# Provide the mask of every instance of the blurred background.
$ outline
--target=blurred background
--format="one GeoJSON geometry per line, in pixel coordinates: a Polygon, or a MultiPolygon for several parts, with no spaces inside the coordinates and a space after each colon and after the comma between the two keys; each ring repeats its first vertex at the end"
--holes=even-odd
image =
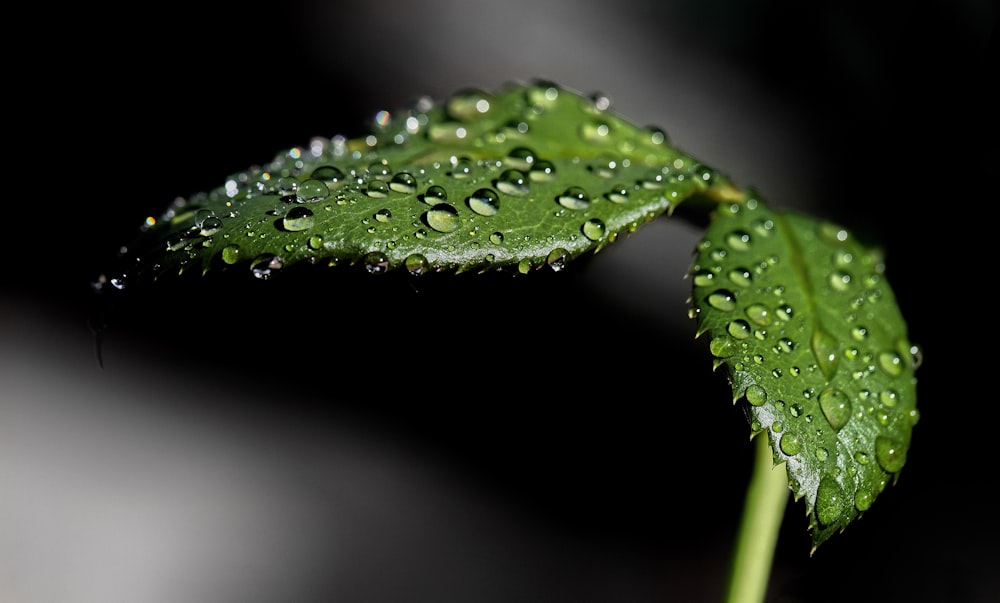
{"type": "Polygon", "coordinates": [[[315,136],[360,135],[377,112],[474,86],[487,90],[539,78],[582,92],[607,94],[614,110],[639,124],[663,127],[674,144],[782,207],[833,219],[886,250],[888,277],[926,361],[917,373],[920,414],[906,468],[866,515],[810,557],[804,505],[789,503],[767,601],[994,601],[1000,592],[990,480],[995,394],[981,385],[983,354],[974,314],[989,297],[973,290],[991,272],[990,256],[975,253],[996,198],[997,4],[991,1],[871,2],[709,0],[329,2],[293,0],[273,4],[164,2],[131,6],[32,7],[7,25],[22,37],[8,36],[6,263],[0,290],[0,600],[5,603],[594,602],[719,601],[752,459],[745,418],[729,403],[730,389],[693,340],[684,275],[701,231],[663,219],[566,271],[523,278],[377,279],[338,274],[234,289],[205,285],[135,302],[103,336],[101,367],[90,321],[93,283],[146,216],[315,136]]]}

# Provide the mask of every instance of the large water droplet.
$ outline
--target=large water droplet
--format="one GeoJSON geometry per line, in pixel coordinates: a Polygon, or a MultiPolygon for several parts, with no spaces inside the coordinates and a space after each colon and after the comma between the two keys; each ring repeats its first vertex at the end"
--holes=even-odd
{"type": "Polygon", "coordinates": [[[565,268],[568,260],[568,251],[563,248],[556,248],[549,253],[546,259],[547,265],[554,271],[558,272],[565,268]]]}
{"type": "Polygon", "coordinates": [[[311,174],[311,178],[321,181],[326,185],[328,189],[335,189],[343,186],[346,182],[346,176],[343,171],[335,166],[329,165],[324,165],[316,168],[311,174]]]}
{"type": "Polygon", "coordinates": [[[447,191],[441,186],[432,184],[420,198],[423,202],[433,206],[447,200],[447,191]]]}
{"type": "Polygon", "coordinates": [[[379,251],[374,251],[366,254],[362,259],[362,263],[366,271],[372,274],[380,274],[389,270],[389,261],[385,254],[379,251]]]}
{"type": "Polygon", "coordinates": [[[626,203],[628,200],[629,188],[622,184],[615,184],[604,196],[614,203],[619,204],[626,203]]]}
{"type": "Polygon", "coordinates": [[[412,254],[406,257],[404,261],[404,266],[409,273],[413,275],[419,275],[424,273],[428,268],[428,261],[426,257],[421,254],[417,253],[416,254],[412,254]]]}
{"type": "Polygon", "coordinates": [[[835,338],[823,329],[817,327],[814,331],[811,340],[811,346],[821,371],[828,380],[832,379],[836,372],[839,365],[840,354],[839,353],[839,347],[835,338]]]}
{"type": "Polygon", "coordinates": [[[296,201],[305,203],[316,202],[326,199],[329,195],[330,189],[324,181],[315,178],[311,178],[302,182],[296,191],[296,201]]]}
{"type": "Polygon", "coordinates": [[[869,509],[874,500],[873,494],[868,489],[861,489],[855,494],[854,503],[855,508],[859,511],[865,511],[869,509]]]}
{"type": "Polygon", "coordinates": [[[389,183],[389,188],[393,191],[405,194],[411,194],[416,191],[417,185],[416,178],[411,174],[407,172],[401,172],[392,177],[389,183]]]}
{"type": "Polygon", "coordinates": [[[750,286],[752,283],[752,274],[748,269],[741,267],[729,271],[728,276],[730,281],[737,286],[745,288],[750,286]]]}
{"type": "Polygon", "coordinates": [[[789,456],[793,456],[799,453],[803,447],[802,441],[800,437],[791,433],[786,433],[781,438],[779,445],[780,448],[783,453],[789,456]]]}
{"type": "Polygon", "coordinates": [[[516,170],[523,172],[530,170],[537,159],[536,153],[532,149],[525,147],[518,147],[511,150],[505,162],[507,166],[516,170]]]}
{"type": "Polygon", "coordinates": [[[846,500],[844,491],[834,478],[829,476],[825,476],[821,478],[817,491],[815,506],[816,516],[821,526],[828,526],[832,525],[842,516],[846,500]]]}
{"type": "Polygon", "coordinates": [[[752,304],[746,308],[745,313],[755,323],[762,326],[767,326],[772,323],[771,314],[767,306],[760,304],[752,304]]]}
{"type": "Polygon", "coordinates": [[[240,259],[241,250],[239,246],[235,244],[229,244],[222,249],[221,257],[223,262],[230,265],[237,263],[240,259]]]}
{"type": "Polygon", "coordinates": [[[460,225],[460,221],[457,209],[453,206],[447,203],[438,203],[425,213],[425,218],[427,225],[439,232],[446,233],[452,232],[458,229],[460,225]]]}
{"type": "Polygon", "coordinates": [[[588,239],[593,241],[597,241],[604,237],[606,233],[606,226],[602,221],[596,218],[592,218],[584,223],[581,230],[588,239]]]}
{"type": "Polygon", "coordinates": [[[850,398],[842,390],[831,388],[821,392],[819,396],[819,402],[824,415],[830,424],[834,429],[839,431],[849,420],[852,414],[852,410],[850,398]]]}
{"type": "Polygon", "coordinates": [[[709,345],[710,352],[717,358],[726,358],[734,356],[737,352],[739,348],[738,344],[733,340],[727,337],[719,337],[712,339],[709,345]]]}
{"type": "Polygon", "coordinates": [[[372,180],[368,183],[366,192],[367,196],[374,198],[386,198],[389,193],[389,185],[385,182],[381,180],[372,180]]]}
{"type": "Polygon", "coordinates": [[[503,193],[516,196],[522,196],[527,195],[530,191],[530,186],[527,178],[522,171],[514,169],[508,169],[503,172],[495,182],[495,186],[503,193]]]}
{"type": "Polygon", "coordinates": [[[471,210],[479,215],[488,216],[492,216],[498,213],[500,203],[499,196],[492,189],[486,188],[480,188],[465,200],[471,210]]]}
{"type": "Polygon", "coordinates": [[[736,307],[736,302],[734,294],[730,291],[725,289],[718,289],[707,296],[707,301],[710,306],[722,311],[733,311],[736,307]]]}
{"type": "Polygon", "coordinates": [[[199,233],[201,236],[208,237],[215,235],[222,230],[223,226],[222,220],[219,217],[211,216],[206,218],[202,221],[199,233]]]}
{"type": "Polygon", "coordinates": [[[590,199],[589,195],[583,188],[575,186],[571,186],[562,193],[557,198],[558,203],[564,207],[574,210],[586,210],[590,204],[590,199]]]}
{"type": "Polygon", "coordinates": [[[284,263],[281,257],[271,253],[267,253],[257,256],[251,263],[250,268],[254,277],[262,280],[266,280],[283,267],[284,263]]]}
{"type": "Polygon", "coordinates": [[[904,366],[902,357],[897,353],[893,351],[879,353],[879,365],[885,373],[893,377],[898,376],[902,373],[904,366]]]}
{"type": "Polygon", "coordinates": [[[757,384],[755,384],[748,387],[745,392],[746,399],[752,406],[762,406],[767,401],[768,397],[767,391],[761,386],[757,384]]]}
{"type": "Polygon", "coordinates": [[[727,332],[733,337],[739,340],[748,339],[752,334],[752,330],[749,324],[743,320],[740,319],[729,322],[727,326],[727,332]]]}
{"type": "Polygon", "coordinates": [[[285,230],[294,232],[306,230],[312,228],[315,223],[314,213],[306,207],[300,206],[295,206],[282,219],[282,224],[285,230]]]}
{"type": "Polygon", "coordinates": [[[550,182],[554,180],[556,176],[556,170],[554,165],[551,161],[545,160],[536,160],[528,173],[530,180],[537,182],[550,182]]]}
{"type": "Polygon", "coordinates": [[[875,443],[876,449],[876,458],[880,466],[889,473],[896,473],[902,468],[906,460],[906,452],[901,443],[895,439],[885,436],[878,436],[875,443]]]}
{"type": "Polygon", "coordinates": [[[750,234],[741,230],[737,230],[730,233],[726,237],[726,244],[732,249],[736,251],[745,251],[750,248],[751,240],[750,234]]]}

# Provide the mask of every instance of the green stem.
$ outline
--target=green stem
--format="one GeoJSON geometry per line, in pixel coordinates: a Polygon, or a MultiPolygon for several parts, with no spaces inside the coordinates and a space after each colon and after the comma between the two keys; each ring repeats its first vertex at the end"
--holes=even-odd
{"type": "Polygon", "coordinates": [[[742,518],[737,537],[725,603],[762,603],[765,599],[769,579],[772,567],[776,543],[789,493],[789,488],[784,464],[774,467],[771,449],[766,434],[756,436],[756,451],[753,472],[747,491],[742,518]]]}

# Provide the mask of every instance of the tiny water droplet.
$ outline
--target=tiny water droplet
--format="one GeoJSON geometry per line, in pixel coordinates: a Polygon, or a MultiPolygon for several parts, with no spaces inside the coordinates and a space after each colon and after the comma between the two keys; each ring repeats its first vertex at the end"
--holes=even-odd
{"type": "Polygon", "coordinates": [[[725,289],[719,289],[708,295],[706,302],[707,301],[709,305],[719,310],[728,312],[734,310],[736,307],[736,302],[734,294],[730,291],[725,289]]]}
{"type": "Polygon", "coordinates": [[[745,395],[749,403],[754,406],[762,406],[767,401],[768,395],[765,389],[761,385],[755,384],[748,387],[745,392],[745,395]]]}
{"type": "Polygon", "coordinates": [[[306,230],[312,228],[315,223],[314,213],[306,207],[302,206],[295,206],[282,219],[282,224],[285,230],[294,232],[306,230]]]}
{"type": "Polygon", "coordinates": [[[558,203],[564,207],[574,210],[586,210],[590,204],[590,198],[588,194],[583,188],[575,186],[571,186],[562,193],[557,198],[558,203]]]}
{"type": "Polygon", "coordinates": [[[877,436],[875,444],[876,446],[876,458],[880,466],[888,473],[896,473],[905,465],[906,453],[900,442],[892,438],[884,436],[877,436]]]}
{"type": "Polygon", "coordinates": [[[606,226],[602,221],[596,218],[592,218],[584,223],[581,230],[588,239],[593,241],[597,241],[604,237],[606,233],[606,226]]]}
{"type": "Polygon", "coordinates": [[[492,216],[498,213],[500,203],[499,196],[492,189],[486,188],[480,188],[474,192],[471,196],[465,200],[470,209],[477,214],[485,216],[492,216]]]}
{"type": "Polygon", "coordinates": [[[850,399],[843,391],[833,388],[823,390],[819,395],[819,403],[824,415],[832,427],[838,431],[847,424],[851,417],[852,413],[852,408],[850,399]]]}
{"type": "Polygon", "coordinates": [[[460,225],[460,221],[457,209],[453,206],[447,203],[438,203],[425,213],[425,218],[428,226],[439,232],[446,233],[452,232],[458,229],[460,225]]]}

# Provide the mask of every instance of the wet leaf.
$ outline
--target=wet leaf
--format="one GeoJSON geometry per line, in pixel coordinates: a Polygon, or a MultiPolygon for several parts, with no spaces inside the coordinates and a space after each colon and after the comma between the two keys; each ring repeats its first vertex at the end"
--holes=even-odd
{"type": "Polygon", "coordinates": [[[771,211],[752,195],[744,203],[720,206],[700,245],[690,274],[693,281],[693,313],[697,318],[699,335],[708,334],[716,364],[727,368],[735,399],[747,405],[754,435],[764,434],[770,441],[776,463],[785,463],[794,497],[806,500],[814,549],[869,508],[885,487],[899,477],[917,419],[915,374],[920,350],[907,339],[907,328],[886,278],[881,252],[865,247],[843,227],[799,215],[771,211]]]}

